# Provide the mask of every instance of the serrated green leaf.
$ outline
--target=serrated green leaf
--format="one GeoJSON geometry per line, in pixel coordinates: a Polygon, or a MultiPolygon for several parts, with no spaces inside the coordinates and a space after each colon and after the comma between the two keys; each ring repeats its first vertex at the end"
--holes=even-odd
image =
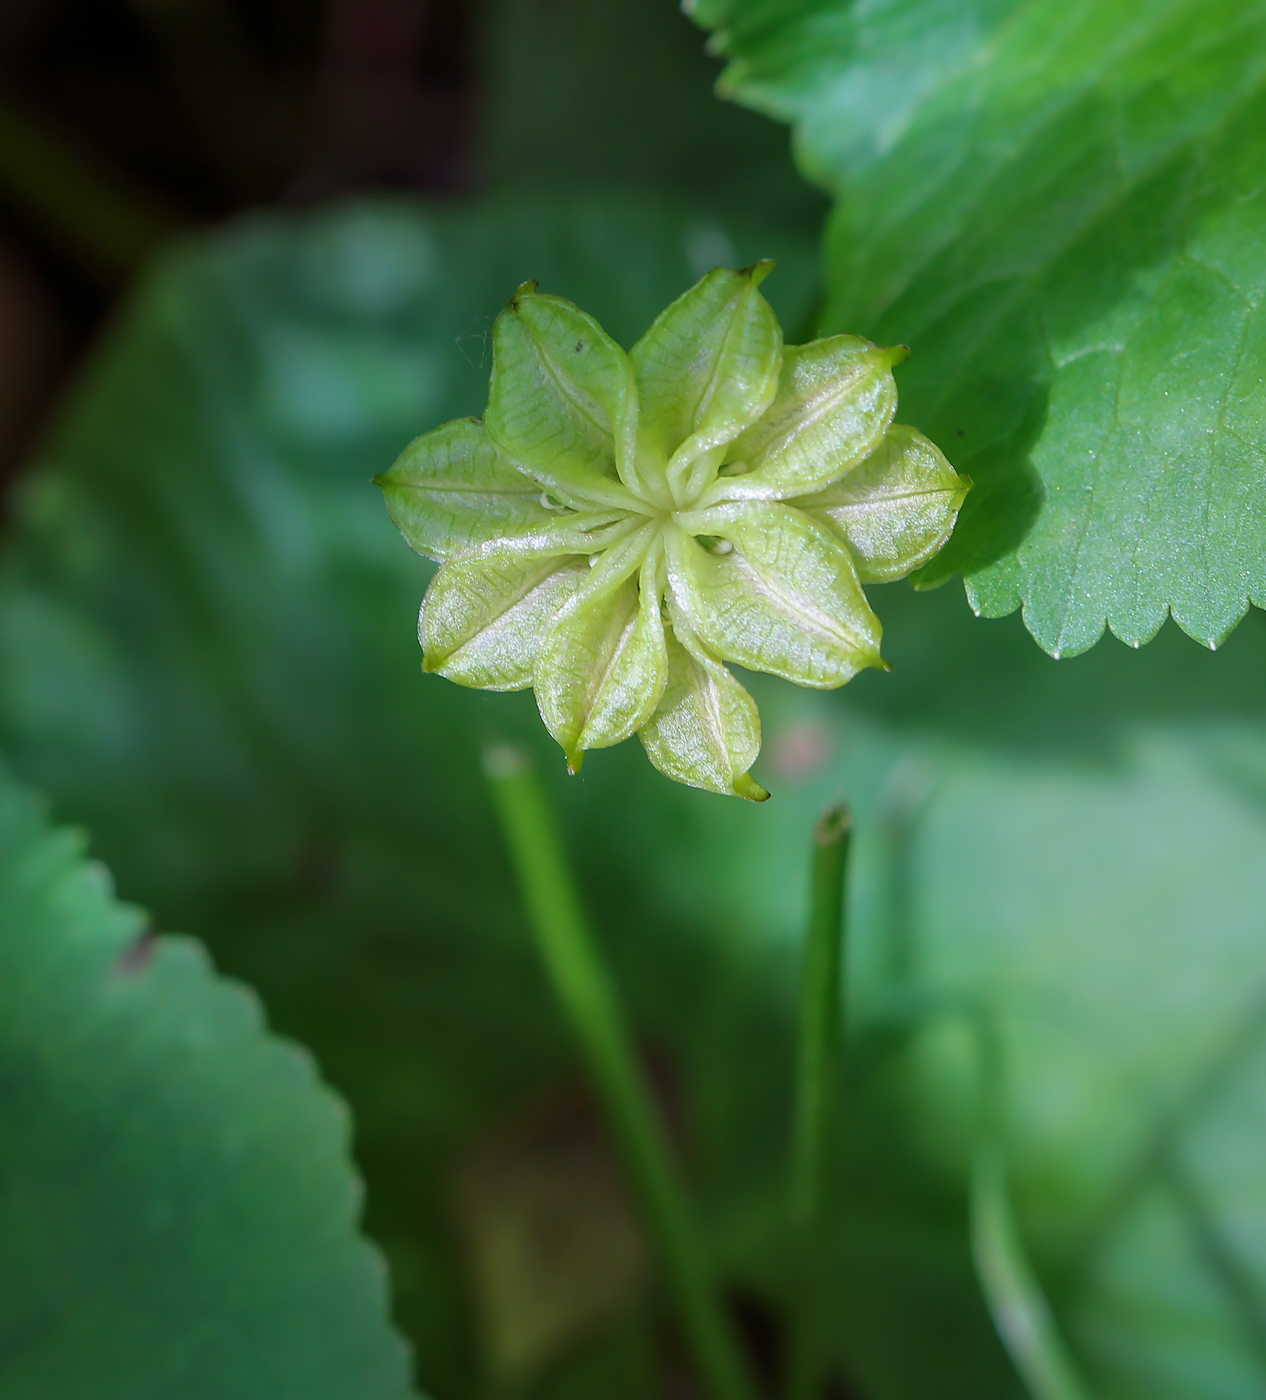
{"type": "Polygon", "coordinates": [[[192,1394],[210,1400],[403,1400],[412,1394],[406,1350],[389,1325],[385,1270],[356,1229],[360,1193],[350,1165],[346,1111],[319,1082],[308,1056],[265,1031],[256,1001],[244,988],[217,978],[197,942],[149,933],[140,911],[115,903],[104,868],[85,861],[80,837],[48,827],[41,808],[0,770],[0,1237],[0,1395],[6,1400],[184,1400],[192,1394]]]}
{"type": "Polygon", "coordinates": [[[1266,605],[1266,437],[1260,408],[1266,352],[1258,306],[1266,277],[1266,204],[1258,177],[1266,151],[1266,10],[1257,0],[1079,3],[1051,0],[857,7],[835,0],[771,8],[755,0],[716,0],[695,10],[732,61],[723,83],[733,95],[796,123],[804,166],[839,197],[827,244],[832,289],[824,324],[914,346],[915,358],[902,380],[903,414],[938,441],[976,482],[952,544],[927,572],[926,583],[963,571],[974,608],[993,617],[1021,607],[1032,635],[1054,656],[1084,652],[1107,628],[1134,646],[1150,640],[1168,615],[1206,646],[1219,645],[1251,604],[1266,605]]]}
{"type": "Polygon", "coordinates": [[[795,509],[767,501],[717,506],[682,516],[683,528],[665,532],[669,580],[682,611],[705,644],[725,659],[811,686],[829,688],[841,685],[864,667],[882,664],[879,655],[880,628],[861,589],[850,555],[830,530],[795,509]],[[732,547],[728,553],[712,553],[684,532],[718,537],[732,547]]]}
{"type": "Polygon", "coordinates": [[[885,582],[902,578],[935,554],[949,537],[967,488],[934,443],[913,429],[896,424],[889,429],[878,449],[837,483],[820,492],[792,500],[792,506],[834,526],[851,549],[862,582],[885,582]]]}

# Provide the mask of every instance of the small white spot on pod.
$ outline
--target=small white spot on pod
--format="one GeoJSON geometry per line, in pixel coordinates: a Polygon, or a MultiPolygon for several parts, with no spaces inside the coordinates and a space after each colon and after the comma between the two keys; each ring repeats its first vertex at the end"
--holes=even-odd
{"type": "Polygon", "coordinates": [[[589,556],[588,561],[589,567],[594,568],[597,564],[601,554],[596,553],[589,556]]]}
{"type": "Polygon", "coordinates": [[[731,541],[724,539],[720,539],[714,547],[712,552],[717,555],[727,555],[732,552],[734,547],[731,541]]]}
{"type": "Polygon", "coordinates": [[[1058,649],[1052,653],[1053,658],[1057,661],[1061,659],[1062,651],[1058,649]]]}
{"type": "Polygon", "coordinates": [[[1140,647],[1140,642],[1136,640],[1132,643],[1133,649],[1138,650],[1140,647]]]}

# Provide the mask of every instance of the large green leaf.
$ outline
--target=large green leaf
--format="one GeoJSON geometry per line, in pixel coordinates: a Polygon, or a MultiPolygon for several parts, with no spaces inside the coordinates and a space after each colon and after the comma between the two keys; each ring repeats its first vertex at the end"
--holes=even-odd
{"type": "Polygon", "coordinates": [[[1266,208],[1259,178],[1266,148],[1266,5],[1252,0],[892,0],[862,7],[844,0],[699,0],[694,12],[731,60],[722,89],[795,124],[803,168],[839,198],[827,240],[831,287],[825,325],[913,346],[916,355],[902,378],[902,416],[928,432],[976,482],[951,547],[924,572],[927,584],[963,571],[974,609],[995,617],[1021,606],[1031,633],[1055,657],[1087,650],[1106,627],[1132,646],[1149,641],[1169,614],[1198,642],[1219,645],[1251,603],[1266,605],[1266,333],[1257,309],[1266,283],[1266,208]]]}
{"type": "Polygon", "coordinates": [[[406,1350],[388,1324],[385,1269],[355,1228],[361,1196],[347,1156],[347,1113],[318,1081],[306,1054],[266,1033],[256,1000],[243,988],[215,977],[200,944],[150,932],[140,911],[115,902],[104,868],[85,860],[80,836],[48,827],[40,806],[0,770],[0,1382],[2,1400],[192,1400],[401,1400],[412,1394],[406,1350]]]}

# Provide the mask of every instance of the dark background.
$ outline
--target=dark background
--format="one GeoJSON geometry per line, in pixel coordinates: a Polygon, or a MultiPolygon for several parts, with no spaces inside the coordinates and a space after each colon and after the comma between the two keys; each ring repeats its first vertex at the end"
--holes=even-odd
{"type": "Polygon", "coordinates": [[[470,135],[477,94],[473,43],[480,13],[462,0],[257,0],[249,5],[211,0],[4,0],[0,7],[0,470],[8,475],[38,432],[59,389],[128,279],[158,243],[175,230],[221,220],[258,203],[302,203],[377,187],[451,193],[476,186],[470,135]]]}
{"type": "Polygon", "coordinates": [[[408,190],[452,200],[494,188],[578,186],[640,187],[732,204],[759,194],[760,207],[806,229],[816,225],[824,206],[790,169],[785,132],[764,119],[715,100],[710,91],[719,65],[704,54],[704,37],[666,0],[310,0],[0,0],[0,477],[8,476],[29,450],[61,388],[132,275],[169,235],[262,205],[305,205],[369,190],[408,190]]]}

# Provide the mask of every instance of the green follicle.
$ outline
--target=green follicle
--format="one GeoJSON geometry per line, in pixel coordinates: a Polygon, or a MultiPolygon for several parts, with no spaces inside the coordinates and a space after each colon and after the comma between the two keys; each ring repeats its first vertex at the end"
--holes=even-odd
{"type": "Polygon", "coordinates": [[[639,735],[653,764],[677,781],[758,802],[769,796],[748,772],[761,747],[756,704],[724,663],[732,662],[816,688],[840,686],[865,666],[888,667],[879,654],[880,629],[862,590],[863,580],[898,578],[929,558],[950,534],[966,486],[932,444],[912,429],[893,424],[898,399],[891,371],[910,351],[843,335],[789,347],[758,288],[774,264],[765,259],[740,272],[716,269],[676,300],[627,354],[573,304],[522,283],[495,326],[492,388],[484,419],[447,424],[413,443],[380,482],[393,517],[414,548],[442,563],[425,601],[419,626],[425,669],[482,689],[534,688],[543,719],[577,773],[586,751],[639,735]]]}

